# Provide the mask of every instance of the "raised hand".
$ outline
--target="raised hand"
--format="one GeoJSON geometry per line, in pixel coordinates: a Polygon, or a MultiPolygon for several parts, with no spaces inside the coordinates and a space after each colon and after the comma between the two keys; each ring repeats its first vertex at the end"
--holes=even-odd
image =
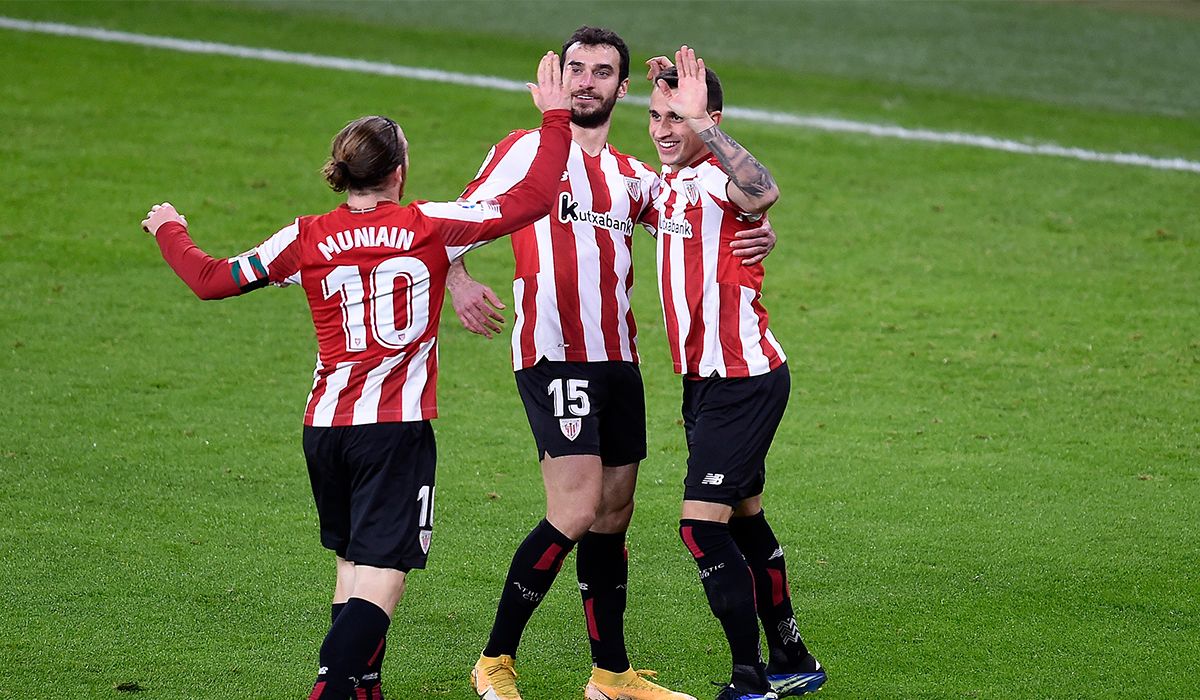
{"type": "Polygon", "coordinates": [[[526,83],[535,105],[542,113],[555,109],[571,109],[571,97],[570,92],[564,84],[561,65],[557,54],[553,52],[547,52],[542,58],[539,64],[537,73],[538,84],[526,83]]]}
{"type": "Polygon", "coordinates": [[[176,210],[173,205],[167,202],[153,206],[141,223],[143,231],[156,235],[159,228],[163,225],[169,222],[176,222],[181,224],[186,227],[187,223],[185,217],[179,214],[176,210]]]}
{"type": "MultiPolygon", "coordinates": [[[[656,84],[661,93],[667,98],[668,106],[676,115],[689,120],[699,120],[711,126],[707,111],[708,90],[705,78],[706,73],[703,59],[697,57],[694,50],[684,44],[675,54],[678,83],[676,88],[671,89],[663,79],[657,79],[656,84]]],[[[693,124],[694,128],[700,124],[693,124]]]]}

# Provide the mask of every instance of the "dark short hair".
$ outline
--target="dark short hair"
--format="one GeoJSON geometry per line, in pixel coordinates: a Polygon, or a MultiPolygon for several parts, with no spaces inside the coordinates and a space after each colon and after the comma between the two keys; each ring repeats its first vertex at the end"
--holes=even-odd
{"type": "Polygon", "coordinates": [[[621,37],[611,30],[584,25],[580,27],[564,42],[560,56],[560,66],[565,67],[566,53],[569,48],[577,43],[587,46],[608,45],[613,47],[619,53],[620,63],[618,69],[619,81],[628,79],[630,67],[630,55],[628,47],[621,37]]]}
{"type": "MultiPolygon", "coordinates": [[[[718,76],[712,69],[705,67],[708,92],[706,109],[709,113],[723,110],[723,89],[718,76]]],[[[678,72],[676,67],[671,67],[662,71],[657,77],[667,83],[670,88],[674,89],[678,87],[678,72]]]]}

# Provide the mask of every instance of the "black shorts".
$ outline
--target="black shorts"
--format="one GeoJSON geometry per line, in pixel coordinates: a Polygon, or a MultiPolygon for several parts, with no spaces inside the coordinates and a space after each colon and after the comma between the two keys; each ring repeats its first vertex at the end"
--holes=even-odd
{"type": "Polygon", "coordinates": [[[646,457],[646,427],[644,390],[639,368],[635,363],[622,361],[572,362],[541,360],[535,366],[516,371],[515,378],[536,443],[539,459],[569,455],[599,455],[604,466],[619,466],[639,462],[646,457]]]}
{"type": "Polygon", "coordinates": [[[436,453],[434,433],[428,421],[416,422],[397,422],[341,427],[303,427],[303,445],[320,524],[322,545],[353,563],[405,571],[425,567],[432,534],[436,453]]]}
{"type": "Polygon", "coordinates": [[[762,493],[765,482],[765,458],[786,408],[790,389],[790,375],[785,364],[766,374],[744,378],[684,378],[682,410],[689,453],[687,474],[684,481],[684,499],[736,506],[742,500],[762,493]]]}

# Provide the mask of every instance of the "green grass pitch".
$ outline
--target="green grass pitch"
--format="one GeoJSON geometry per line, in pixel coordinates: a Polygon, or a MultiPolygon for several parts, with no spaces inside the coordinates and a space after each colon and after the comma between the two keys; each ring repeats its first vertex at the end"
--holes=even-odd
{"type": "MultiPolygon", "coordinates": [[[[781,240],[768,262],[765,302],[793,370],[792,403],[770,458],[766,506],[785,545],[801,631],[831,673],[823,698],[1192,698],[1200,692],[1200,175],[730,121],[726,128],[775,172],[784,196],[770,214],[781,240]]],[[[316,346],[301,293],[271,290],[220,303],[197,302],[165,266],[137,223],[151,204],[169,199],[187,214],[197,241],[216,255],[237,254],[300,214],[322,212],[339,202],[317,175],[331,136],[354,116],[383,112],[403,124],[412,143],[411,197],[453,199],[494,141],[538,118],[520,94],[0,30],[0,582],[0,698],[304,698],[327,624],[333,566],[320,546],[300,448],[300,419],[316,346]]],[[[688,42],[724,76],[728,104],[1200,161],[1200,13],[1194,3],[545,3],[0,3],[0,15],[525,79],[540,55],[585,21],[625,33],[637,61],[688,42]]],[[[413,575],[390,634],[385,691],[397,698],[472,698],[466,675],[485,639],[512,549],[542,514],[541,484],[503,339],[486,342],[460,329],[449,308],[442,330],[437,527],[429,570],[413,575]]],[[[658,669],[663,683],[707,699],[727,672],[727,650],[676,531],[684,455],[678,388],[663,341],[649,237],[638,234],[636,298],[651,435],[630,536],[631,584],[627,635],[636,667],[658,669]]],[[[528,700],[577,699],[591,664],[570,561],[525,635],[518,670],[528,700]]],[[[617,108],[612,143],[653,163],[642,108],[617,108]]],[[[472,271],[508,298],[512,250],[503,242],[472,254],[472,271]]]]}

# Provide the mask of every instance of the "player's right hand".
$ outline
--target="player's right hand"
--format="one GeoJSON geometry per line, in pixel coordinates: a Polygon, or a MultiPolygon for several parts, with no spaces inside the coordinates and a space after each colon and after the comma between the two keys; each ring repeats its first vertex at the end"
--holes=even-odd
{"type": "Polygon", "coordinates": [[[465,276],[448,285],[454,310],[464,328],[471,332],[491,339],[493,335],[502,333],[505,317],[498,311],[507,308],[491,288],[469,277],[465,276]]]}
{"type": "Polygon", "coordinates": [[[558,56],[553,52],[547,52],[542,58],[538,67],[538,84],[526,83],[535,104],[542,113],[555,109],[571,109],[571,95],[563,80],[563,73],[558,56]]]}
{"type": "Polygon", "coordinates": [[[147,232],[156,235],[159,228],[163,225],[170,222],[176,222],[182,224],[185,228],[187,224],[185,217],[179,214],[176,210],[173,205],[167,202],[153,206],[141,223],[142,229],[147,232]]]}

